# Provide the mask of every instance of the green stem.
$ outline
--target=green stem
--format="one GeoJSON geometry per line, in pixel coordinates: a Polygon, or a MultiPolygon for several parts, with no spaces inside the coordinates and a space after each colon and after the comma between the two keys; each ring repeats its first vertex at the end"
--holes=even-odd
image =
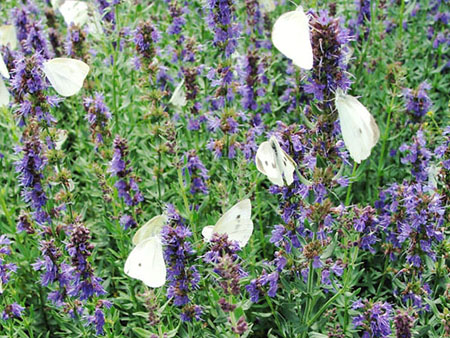
{"type": "Polygon", "coordinates": [[[381,152],[378,166],[377,173],[376,187],[379,187],[380,181],[383,173],[384,159],[387,143],[387,139],[389,135],[390,127],[391,116],[395,97],[395,93],[393,93],[392,98],[390,104],[388,108],[388,114],[386,123],[386,127],[385,131],[383,135],[383,140],[381,152]]]}
{"type": "Polygon", "coordinates": [[[326,309],[342,294],[343,294],[346,288],[344,284],[344,287],[340,289],[337,293],[326,302],[315,314],[307,323],[308,328],[309,327],[314,324],[326,309]]]}
{"type": "Polygon", "coordinates": [[[354,177],[356,173],[357,165],[357,164],[355,161],[352,172],[352,177],[349,183],[348,187],[345,201],[345,205],[348,206],[351,200],[351,190],[354,177]]]}
{"type": "Polygon", "coordinates": [[[266,294],[264,295],[267,303],[268,303],[272,313],[274,319],[278,329],[279,329],[281,333],[283,328],[281,325],[281,324],[278,319],[278,314],[275,310],[272,302],[269,297],[266,294]]]}
{"type": "MultiPolygon", "coordinates": [[[[309,316],[311,312],[313,285],[314,277],[314,273],[313,262],[311,261],[309,265],[308,277],[307,284],[307,296],[305,308],[306,309],[304,315],[303,319],[303,323],[306,323],[306,327],[309,328],[308,321],[309,316]]],[[[305,330],[302,335],[302,337],[307,337],[308,330],[305,330]]]]}

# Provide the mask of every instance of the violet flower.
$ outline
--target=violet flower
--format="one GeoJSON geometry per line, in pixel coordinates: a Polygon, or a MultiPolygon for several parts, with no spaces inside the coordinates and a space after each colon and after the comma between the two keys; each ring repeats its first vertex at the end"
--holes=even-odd
{"type": "Polygon", "coordinates": [[[0,285],[5,285],[9,282],[11,275],[12,272],[16,272],[17,268],[16,264],[10,263],[6,263],[5,258],[5,256],[7,256],[11,255],[11,251],[10,247],[11,241],[6,235],[1,235],[0,238],[0,285]]]}
{"type": "Polygon", "coordinates": [[[422,82],[416,90],[408,89],[404,89],[403,93],[405,101],[406,112],[412,116],[417,121],[427,113],[431,107],[432,103],[428,95],[427,91],[431,89],[430,85],[426,82],[422,82]]]}
{"type": "Polygon", "coordinates": [[[352,308],[355,310],[358,309],[363,309],[362,313],[354,317],[352,322],[355,328],[361,327],[364,331],[362,337],[387,337],[391,335],[390,321],[392,320],[392,306],[386,302],[379,302],[371,303],[366,300],[363,304],[361,301],[355,302],[352,308]]]}
{"type": "Polygon", "coordinates": [[[398,310],[396,315],[394,319],[394,324],[396,331],[396,337],[401,338],[411,338],[412,334],[411,330],[413,326],[414,320],[415,319],[406,312],[398,310]]]}
{"type": "Polygon", "coordinates": [[[258,278],[251,280],[250,284],[247,285],[246,288],[250,295],[250,300],[255,303],[259,300],[260,296],[266,294],[270,297],[275,297],[278,289],[278,283],[279,275],[277,271],[268,274],[264,269],[262,273],[258,278]],[[268,288],[265,286],[268,285],[268,288]]]}
{"type": "Polygon", "coordinates": [[[167,294],[167,298],[173,298],[173,305],[183,307],[181,317],[182,321],[190,321],[193,319],[199,319],[200,308],[192,307],[189,296],[198,286],[200,280],[200,276],[195,265],[193,265],[195,252],[192,248],[192,246],[188,239],[192,234],[190,230],[185,226],[184,221],[175,209],[170,203],[167,207],[167,212],[169,223],[162,230],[161,234],[164,247],[164,257],[167,267],[167,279],[168,283],[167,294]]]}
{"type": "Polygon", "coordinates": [[[91,137],[96,146],[96,149],[104,143],[105,138],[109,139],[111,136],[111,134],[108,123],[112,116],[110,110],[106,105],[104,101],[104,96],[100,93],[95,93],[95,97],[85,97],[83,100],[83,105],[86,112],[87,113],[85,117],[88,122],[91,133],[91,137]]]}
{"type": "Polygon", "coordinates": [[[106,292],[100,283],[103,280],[95,275],[92,266],[87,259],[91,256],[94,245],[89,241],[91,240],[90,231],[80,222],[76,220],[71,229],[69,243],[65,246],[71,258],[72,262],[74,276],[73,283],[70,288],[69,295],[77,298],[82,301],[89,298],[106,294],[106,292]]]}
{"type": "Polygon", "coordinates": [[[195,150],[191,150],[184,155],[182,161],[186,160],[186,166],[183,170],[183,176],[189,175],[189,179],[191,183],[190,189],[190,193],[194,195],[197,193],[208,194],[208,186],[207,182],[209,178],[208,171],[201,161],[198,157],[195,150]]]}
{"type": "Polygon", "coordinates": [[[6,321],[7,320],[11,318],[20,318],[25,308],[15,302],[11,304],[6,306],[5,307],[1,315],[2,320],[6,321]]]}
{"type": "Polygon", "coordinates": [[[347,45],[350,40],[349,32],[345,28],[341,26],[339,19],[330,17],[325,9],[318,12],[320,13],[311,12],[310,27],[311,25],[311,43],[313,47],[314,62],[311,74],[308,80],[308,84],[304,86],[305,92],[312,94],[317,101],[322,102],[329,107],[337,89],[340,88],[345,92],[350,86],[350,80],[347,72],[346,55],[348,51],[347,45]]]}
{"type": "Polygon", "coordinates": [[[215,46],[219,48],[226,58],[231,57],[237,46],[237,39],[240,33],[240,28],[236,21],[235,5],[233,0],[207,0],[206,4],[207,16],[206,20],[209,27],[214,33],[214,38],[213,42],[215,46]]]}
{"type": "Polygon", "coordinates": [[[139,179],[132,173],[132,168],[128,159],[128,145],[126,140],[118,135],[114,140],[113,148],[114,152],[113,157],[110,163],[109,173],[118,178],[114,186],[117,188],[118,196],[123,199],[128,206],[135,206],[143,201],[143,197],[138,186],[139,179]]]}
{"type": "Polygon", "coordinates": [[[204,255],[203,259],[205,262],[214,264],[214,272],[220,277],[218,283],[226,295],[236,295],[240,294],[240,288],[239,284],[241,279],[247,275],[243,270],[238,262],[238,257],[237,253],[240,249],[239,245],[235,242],[228,240],[228,236],[225,234],[213,234],[213,235],[210,241],[210,250],[204,255]]]}

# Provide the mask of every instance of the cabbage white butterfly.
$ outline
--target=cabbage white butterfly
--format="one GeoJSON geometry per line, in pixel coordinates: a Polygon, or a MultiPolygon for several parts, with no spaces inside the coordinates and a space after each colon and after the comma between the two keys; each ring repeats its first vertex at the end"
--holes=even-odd
{"type": "Polygon", "coordinates": [[[6,46],[10,45],[8,46],[12,49],[16,49],[18,43],[17,39],[16,30],[14,25],[3,25],[1,26],[0,27],[0,45],[6,46]]]}
{"type": "Polygon", "coordinates": [[[377,143],[380,135],[379,129],[375,120],[366,107],[359,102],[355,97],[343,93],[339,88],[336,93],[335,101],[339,116],[341,129],[345,145],[351,156],[355,162],[359,163],[369,157],[371,150],[377,143]]]}
{"type": "Polygon", "coordinates": [[[294,64],[303,69],[311,69],[313,65],[313,53],[310,38],[309,21],[301,6],[299,6],[296,10],[282,14],[276,21],[272,30],[272,41],[274,45],[280,52],[293,61],[294,64]]]}
{"type": "Polygon", "coordinates": [[[0,76],[0,107],[9,105],[10,100],[10,95],[2,78],[0,76]]]}
{"type": "Polygon", "coordinates": [[[55,58],[43,63],[43,71],[54,88],[61,96],[71,96],[79,92],[83,85],[83,83],[90,69],[88,65],[82,61],[68,58],[55,58]]]}
{"type": "Polygon", "coordinates": [[[224,214],[220,218],[214,226],[207,226],[203,228],[202,233],[205,240],[209,241],[214,233],[221,234],[227,234],[229,239],[238,242],[241,248],[245,246],[250,238],[253,231],[253,223],[251,219],[251,203],[249,199],[242,200],[236,204],[224,214]]]}
{"type": "Polygon", "coordinates": [[[255,158],[257,169],[268,177],[271,182],[279,186],[284,186],[284,180],[289,186],[293,181],[293,174],[295,170],[296,164],[292,158],[281,148],[276,138],[273,135],[269,140],[262,143],[258,149],[255,158]]]}
{"type": "Polygon", "coordinates": [[[61,13],[67,26],[70,26],[72,23],[80,27],[80,28],[87,24],[89,32],[96,34],[102,33],[102,30],[99,16],[96,10],[86,2],[81,1],[67,0],[58,8],[61,13]]]}
{"type": "Polygon", "coordinates": [[[0,74],[4,77],[9,79],[10,77],[10,75],[6,65],[3,58],[2,54],[0,52],[0,74]]]}
{"type": "Polygon", "coordinates": [[[88,11],[88,5],[86,2],[78,1],[66,0],[59,8],[59,10],[62,15],[67,26],[70,26],[72,23],[80,27],[87,23],[89,18],[88,11]]]}
{"type": "Polygon", "coordinates": [[[185,106],[187,101],[186,99],[186,95],[183,87],[184,83],[184,78],[177,86],[175,89],[171,98],[169,101],[169,103],[174,105],[175,106],[180,108],[181,107],[185,106]]]}
{"type": "Polygon", "coordinates": [[[163,250],[160,235],[160,231],[167,221],[167,217],[164,215],[160,215],[153,218],[149,221],[137,231],[132,240],[133,244],[136,245],[130,253],[125,263],[124,270],[127,275],[133,278],[138,279],[148,286],[154,288],[164,285],[166,278],[166,267],[163,255],[163,250]]]}

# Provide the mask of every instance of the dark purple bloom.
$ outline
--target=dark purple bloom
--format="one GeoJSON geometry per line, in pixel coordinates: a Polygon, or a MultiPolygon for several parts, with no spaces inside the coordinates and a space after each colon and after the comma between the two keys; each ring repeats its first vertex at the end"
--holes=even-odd
{"type": "Polygon", "coordinates": [[[429,110],[432,104],[427,92],[431,87],[426,82],[422,82],[419,86],[417,90],[408,89],[404,89],[403,93],[405,100],[405,105],[407,113],[413,116],[417,120],[424,116],[429,110]]]}
{"type": "Polygon", "coordinates": [[[334,19],[329,16],[327,11],[321,10],[319,13],[311,12],[311,18],[310,22],[311,30],[311,41],[313,48],[314,62],[311,75],[308,79],[308,83],[304,88],[305,92],[313,94],[315,99],[320,102],[324,102],[328,106],[333,99],[335,91],[339,88],[345,91],[350,87],[350,81],[347,71],[346,56],[348,49],[347,45],[350,40],[348,31],[342,27],[338,18],[334,19]]]}
{"type": "Polygon", "coordinates": [[[23,312],[25,308],[14,302],[15,303],[6,306],[3,311],[1,317],[3,320],[7,320],[11,318],[20,318],[22,313],[23,312]]]}
{"type": "Polygon", "coordinates": [[[391,335],[390,321],[392,320],[392,308],[390,304],[386,302],[378,302],[374,303],[365,301],[363,305],[360,301],[356,307],[354,303],[353,309],[364,309],[363,313],[354,317],[353,318],[353,325],[357,328],[362,326],[364,330],[363,336],[372,337],[387,337],[391,335]]]}
{"type": "Polygon", "coordinates": [[[78,59],[87,62],[89,57],[89,54],[87,49],[88,47],[86,43],[87,33],[86,31],[77,26],[72,24],[68,29],[65,44],[64,46],[66,55],[72,58],[78,59]]]}
{"type": "Polygon", "coordinates": [[[262,273],[258,278],[251,280],[250,284],[246,285],[246,289],[250,294],[250,300],[255,303],[258,302],[260,296],[267,292],[267,295],[270,297],[275,297],[278,287],[278,281],[279,275],[277,271],[268,274],[264,269],[262,273]],[[268,283],[268,288],[266,292],[264,287],[268,283]]]}
{"type": "Polygon", "coordinates": [[[104,143],[104,140],[111,137],[111,132],[110,132],[108,123],[111,118],[111,113],[109,109],[106,105],[104,101],[104,96],[100,93],[96,93],[94,97],[86,97],[83,99],[83,103],[85,110],[87,113],[85,117],[88,122],[90,126],[91,134],[92,139],[96,145],[97,148],[104,143]]]}
{"type": "Polygon", "coordinates": [[[208,171],[198,157],[195,150],[191,150],[184,155],[182,159],[187,162],[185,167],[183,170],[183,174],[185,177],[188,173],[190,182],[191,182],[190,191],[193,195],[197,193],[208,194],[207,182],[209,178],[208,171]]]}
{"type": "Polygon", "coordinates": [[[226,58],[230,57],[235,50],[237,45],[237,39],[240,33],[240,28],[236,21],[235,9],[233,0],[207,0],[206,4],[207,14],[206,20],[208,25],[215,34],[214,41],[214,45],[218,47],[224,53],[226,58]]]}
{"type": "Polygon", "coordinates": [[[141,63],[145,66],[146,70],[151,63],[156,54],[156,44],[159,39],[159,34],[151,23],[148,21],[139,23],[134,34],[133,40],[135,44],[135,48],[141,63]]]}
{"type": "Polygon", "coordinates": [[[103,335],[104,333],[105,317],[103,308],[109,309],[112,305],[110,301],[104,300],[99,300],[95,308],[94,315],[87,317],[89,324],[95,325],[96,333],[96,335],[103,335]]]}
{"type": "Polygon", "coordinates": [[[124,199],[125,203],[129,206],[135,206],[144,200],[137,183],[138,179],[132,172],[132,168],[128,159],[128,145],[126,140],[117,135],[114,141],[114,147],[113,145],[114,153],[110,165],[109,172],[118,177],[118,179],[114,185],[117,189],[119,197],[124,199]]]}
{"type": "Polygon", "coordinates": [[[413,326],[414,318],[410,316],[407,312],[405,312],[398,310],[396,315],[394,319],[394,323],[396,331],[396,337],[399,338],[411,338],[412,336],[411,330],[413,326]]]}
{"type": "MultiPolygon", "coordinates": [[[[164,259],[167,265],[167,278],[168,282],[167,297],[172,298],[175,306],[186,306],[190,301],[189,294],[197,288],[200,280],[200,276],[196,268],[193,264],[194,254],[195,253],[188,239],[192,234],[190,230],[184,225],[184,221],[172,205],[167,205],[167,213],[169,220],[169,224],[163,227],[161,234],[164,247],[164,259]]],[[[187,316],[185,311],[181,318],[186,321],[193,316],[187,316]]]]}
{"type": "Polygon", "coordinates": [[[10,263],[6,263],[5,259],[6,257],[4,256],[7,256],[11,254],[10,244],[13,243],[5,236],[7,235],[1,235],[0,238],[0,284],[4,284],[3,285],[7,284],[10,279],[11,275],[12,272],[16,272],[17,268],[16,264],[10,263]]]}
{"type": "MultiPolygon", "coordinates": [[[[43,148],[37,129],[32,129],[31,134],[24,141],[20,151],[23,155],[22,159],[15,163],[20,184],[22,187],[22,195],[26,203],[30,205],[31,208],[37,212],[42,211],[47,201],[47,197],[43,188],[43,172],[47,164],[47,159],[42,155],[43,148]]],[[[35,214],[35,219],[38,221],[45,221],[47,217],[36,219],[36,216],[43,216],[45,215],[35,214]]]]}
{"type": "Polygon", "coordinates": [[[90,241],[91,237],[90,232],[81,222],[77,221],[72,226],[70,237],[70,241],[67,245],[66,248],[71,258],[74,271],[74,279],[69,291],[69,294],[83,300],[90,298],[95,295],[97,296],[106,294],[106,292],[103,288],[100,283],[102,280],[94,274],[93,268],[88,259],[92,253],[93,245],[90,241]]]}

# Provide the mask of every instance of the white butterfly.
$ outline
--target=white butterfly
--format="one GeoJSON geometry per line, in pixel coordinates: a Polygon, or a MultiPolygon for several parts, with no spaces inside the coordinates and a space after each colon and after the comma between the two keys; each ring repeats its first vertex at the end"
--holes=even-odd
{"type": "Polygon", "coordinates": [[[77,93],[81,90],[84,81],[90,69],[88,65],[82,61],[68,58],[55,58],[43,63],[43,71],[54,88],[61,96],[71,96],[77,93]]]}
{"type": "Polygon", "coordinates": [[[343,93],[341,89],[337,89],[335,101],[339,116],[341,129],[345,145],[351,156],[355,162],[359,163],[369,157],[371,150],[376,144],[379,138],[380,132],[375,120],[364,105],[363,105],[354,97],[343,93]]]}
{"type": "Polygon", "coordinates": [[[183,87],[184,83],[184,78],[177,86],[175,89],[171,98],[169,101],[170,104],[172,104],[177,107],[181,107],[185,106],[187,101],[186,99],[186,95],[183,87]]]}
{"type": "Polygon", "coordinates": [[[8,46],[12,49],[16,49],[18,43],[15,26],[13,25],[3,25],[1,26],[0,27],[0,45],[6,46],[10,45],[8,46]]]}
{"type": "Polygon", "coordinates": [[[9,79],[10,77],[10,75],[6,65],[3,58],[2,54],[0,52],[0,75],[2,75],[4,77],[9,79]]]}
{"type": "Polygon", "coordinates": [[[99,13],[94,9],[92,5],[86,2],[81,1],[67,0],[58,8],[61,13],[67,26],[70,26],[72,23],[80,27],[87,25],[89,32],[95,34],[99,34],[103,32],[101,25],[101,19],[99,13]]]}
{"type": "Polygon", "coordinates": [[[274,0],[260,0],[261,8],[266,13],[274,11],[276,7],[275,4],[274,0]]]}
{"type": "Polygon", "coordinates": [[[253,223],[251,219],[251,203],[249,199],[242,200],[236,204],[224,214],[221,217],[214,226],[207,226],[203,228],[202,233],[206,241],[209,241],[214,233],[221,234],[227,234],[229,239],[238,242],[241,248],[245,246],[250,238],[253,231],[253,223]]]}
{"type": "Polygon", "coordinates": [[[278,18],[273,26],[272,35],[272,41],[274,45],[280,52],[293,61],[294,64],[303,69],[311,69],[313,65],[313,53],[310,38],[309,21],[301,6],[298,6],[297,10],[285,13],[278,18]]]}
{"type": "Polygon", "coordinates": [[[70,26],[72,23],[80,27],[81,27],[89,21],[88,5],[86,2],[80,1],[76,1],[66,0],[59,8],[59,10],[62,15],[67,26],[70,26]]]}
{"type": "Polygon", "coordinates": [[[8,91],[2,78],[0,76],[0,107],[9,105],[10,100],[10,95],[8,91]]]}
{"type": "Polygon", "coordinates": [[[133,244],[136,245],[130,253],[125,263],[124,270],[127,275],[133,278],[140,280],[150,287],[155,288],[164,285],[166,278],[166,267],[163,255],[163,250],[160,235],[162,227],[166,224],[167,218],[165,215],[160,215],[153,218],[149,221],[137,231],[132,240],[133,244]]]}
{"type": "Polygon", "coordinates": [[[296,164],[292,158],[281,148],[276,138],[273,135],[269,140],[262,143],[258,149],[255,158],[257,169],[268,177],[271,182],[279,186],[284,186],[284,180],[289,186],[293,181],[293,174],[295,170],[296,164]]]}

